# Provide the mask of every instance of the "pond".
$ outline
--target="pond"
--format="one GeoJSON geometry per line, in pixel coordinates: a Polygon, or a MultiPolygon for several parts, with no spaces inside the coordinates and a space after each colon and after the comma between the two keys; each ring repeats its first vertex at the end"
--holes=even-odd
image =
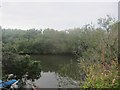
{"type": "Polygon", "coordinates": [[[35,80],[34,83],[38,86],[40,87],[38,88],[79,88],[80,86],[80,82],[79,82],[81,78],[81,74],[79,68],[80,70],[78,63],[78,62],[73,56],[65,55],[32,55],[31,57],[35,60],[39,60],[41,63],[42,69],[41,73],[41,77],[40,78],[35,80]]]}
{"type": "MultiPolygon", "coordinates": [[[[36,85],[40,88],[79,88],[81,84],[81,81],[79,80],[83,79],[82,75],[83,77],[82,70],[80,68],[79,62],[77,60],[74,56],[70,55],[30,55],[29,58],[30,56],[30,61],[33,60],[32,62],[35,61],[33,67],[26,67],[29,65],[26,61],[26,58],[24,61],[22,58],[20,61],[18,60],[20,62],[14,63],[16,64],[11,63],[10,66],[11,68],[11,64],[13,66],[17,66],[16,69],[13,70],[13,69],[6,68],[8,73],[12,73],[18,76],[20,76],[25,74],[26,70],[28,70],[29,76],[29,78],[34,79],[33,81],[35,84],[36,85]],[[39,65],[38,67],[36,62],[40,62],[40,67],[39,65]],[[22,63],[21,61],[22,60],[22,63]],[[21,67],[18,67],[19,66],[21,67]]],[[[31,63],[30,64],[31,66],[31,63]]]]}
{"type": "Polygon", "coordinates": [[[79,68],[77,60],[72,56],[66,55],[35,55],[30,57],[34,58],[32,59],[39,60],[41,63],[42,69],[41,73],[41,77],[39,79],[35,80],[35,84],[41,88],[59,88],[57,87],[61,88],[59,87],[64,88],[78,88],[81,86],[79,85],[80,77],[79,68]]]}

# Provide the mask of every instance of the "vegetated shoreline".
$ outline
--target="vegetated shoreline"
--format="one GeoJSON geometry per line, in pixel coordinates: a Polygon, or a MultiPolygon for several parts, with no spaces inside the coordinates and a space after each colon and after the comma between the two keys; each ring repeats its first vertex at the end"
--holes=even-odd
{"type": "MultiPolygon", "coordinates": [[[[3,67],[5,72],[3,73],[11,73],[10,70],[6,70],[6,66],[10,69],[14,69],[13,66],[14,64],[15,68],[22,70],[15,64],[20,64],[22,61],[26,66],[26,62],[34,65],[33,61],[31,62],[30,58],[29,60],[29,55],[72,55],[78,57],[77,59],[80,60],[80,66],[85,73],[86,75],[86,79],[83,85],[84,88],[88,88],[93,87],[93,88],[112,87],[120,87],[119,83],[117,80],[118,76],[117,78],[118,66],[117,68],[118,52],[118,35],[117,37],[119,23],[115,22],[110,16],[107,16],[107,18],[102,18],[98,19],[98,23],[101,27],[96,29],[93,25],[86,25],[86,26],[82,28],[78,28],[66,31],[56,31],[52,29],[47,29],[42,32],[43,31],[38,31],[34,29],[32,30],[25,31],[9,30],[2,30],[3,34],[3,51],[4,57],[2,58],[4,62],[3,67]],[[19,55],[23,55],[23,57],[21,56],[19,55]]],[[[23,67],[22,63],[20,67],[23,67]]],[[[31,65],[30,68],[32,68],[31,65]]]]}

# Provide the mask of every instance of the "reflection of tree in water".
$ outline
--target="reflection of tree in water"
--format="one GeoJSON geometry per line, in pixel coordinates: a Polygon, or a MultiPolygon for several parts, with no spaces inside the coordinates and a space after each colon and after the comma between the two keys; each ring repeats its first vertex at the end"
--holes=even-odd
{"type": "Polygon", "coordinates": [[[3,78],[5,74],[6,75],[12,73],[16,75],[17,77],[17,78],[21,79],[26,73],[27,72],[29,80],[30,79],[38,79],[40,76],[41,68],[40,61],[31,60],[29,55],[24,56],[16,55],[18,54],[8,53],[3,53],[3,78]]]}
{"type": "Polygon", "coordinates": [[[79,65],[78,62],[75,62],[71,60],[71,62],[67,64],[60,65],[60,68],[58,72],[59,74],[59,80],[61,83],[68,82],[68,85],[73,85],[73,87],[75,83],[78,87],[78,84],[80,84],[79,80],[80,81],[82,82],[84,80],[84,76],[83,78],[84,74],[82,70],[81,70],[79,65]]]}

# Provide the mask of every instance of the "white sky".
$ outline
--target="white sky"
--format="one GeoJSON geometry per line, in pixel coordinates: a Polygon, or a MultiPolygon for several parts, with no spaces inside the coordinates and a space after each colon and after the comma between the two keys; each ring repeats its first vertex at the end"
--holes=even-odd
{"type": "MultiPolygon", "coordinates": [[[[38,29],[43,28],[51,28],[60,30],[72,28],[77,27],[81,27],[86,24],[91,23],[91,21],[94,23],[96,23],[98,18],[103,17],[104,17],[108,14],[117,19],[118,15],[118,4],[117,0],[115,0],[112,2],[114,0],[110,0],[111,2],[105,1],[107,2],[53,2],[55,0],[50,0],[51,2],[36,2],[39,0],[35,0],[34,2],[30,2],[31,0],[23,0],[27,2],[14,2],[16,0],[11,0],[12,2],[6,2],[9,0],[6,0],[2,2],[0,11],[1,13],[0,15],[2,19],[2,23],[0,19],[0,26],[1,24],[3,28],[12,28],[27,29],[34,28],[38,29]]],[[[48,0],[44,0],[46,1],[48,0]]],[[[69,0],[71,1],[73,0],[69,0]]]]}

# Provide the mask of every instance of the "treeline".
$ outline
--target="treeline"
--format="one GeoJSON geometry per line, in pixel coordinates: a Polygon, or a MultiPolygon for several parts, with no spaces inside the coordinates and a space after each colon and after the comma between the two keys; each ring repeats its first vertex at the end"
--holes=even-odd
{"type": "MultiPolygon", "coordinates": [[[[21,30],[9,29],[4,29],[2,30],[3,36],[3,47],[4,45],[3,51],[5,50],[9,50],[13,52],[22,53],[20,54],[24,53],[33,54],[59,54],[64,53],[62,54],[66,53],[65,54],[71,53],[69,54],[73,53],[74,49],[75,49],[75,45],[77,42],[78,36],[76,32],[76,35],[72,35],[72,32],[60,31],[59,31],[53,29],[49,29],[49,28],[42,31],[43,30],[30,29],[26,31],[21,30]]],[[[76,29],[80,32],[82,31],[80,29],[76,29]]]]}
{"type": "MultiPolygon", "coordinates": [[[[26,30],[28,31],[17,29],[2,29],[2,40],[3,52],[5,51],[9,51],[14,53],[18,53],[25,54],[23,53],[30,54],[74,54],[80,56],[82,56],[82,52],[83,53],[88,50],[90,49],[88,48],[98,49],[99,44],[103,42],[101,42],[101,38],[102,38],[105,36],[106,32],[104,29],[100,28],[95,28],[91,25],[86,25],[85,27],[81,28],[76,28],[63,31],[58,31],[53,29],[49,29],[49,28],[44,30],[40,30],[32,29],[26,30]]],[[[116,28],[115,25],[111,28],[113,28],[113,32],[117,29],[115,29],[114,28],[116,28]]]]}

